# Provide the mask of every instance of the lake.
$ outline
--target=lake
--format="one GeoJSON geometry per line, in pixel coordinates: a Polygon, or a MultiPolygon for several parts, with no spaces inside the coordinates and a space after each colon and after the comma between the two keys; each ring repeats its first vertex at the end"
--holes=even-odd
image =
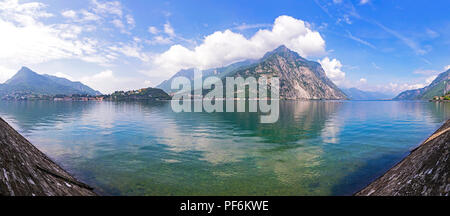
{"type": "Polygon", "coordinates": [[[259,113],[173,113],[169,102],[58,102],[42,101],[14,102],[0,101],[0,116],[4,119],[42,151],[81,181],[90,184],[102,195],[350,195],[362,188],[398,162],[436,130],[450,115],[450,103],[383,101],[280,101],[280,120],[274,124],[259,124],[259,113]]]}

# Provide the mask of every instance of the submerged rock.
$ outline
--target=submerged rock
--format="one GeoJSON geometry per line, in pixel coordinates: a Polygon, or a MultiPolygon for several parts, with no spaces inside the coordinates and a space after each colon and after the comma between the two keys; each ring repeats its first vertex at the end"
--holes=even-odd
{"type": "Polygon", "coordinates": [[[0,196],[94,196],[97,194],[91,190],[93,189],[85,184],[80,182],[73,177],[50,159],[16,131],[0,117],[0,196]]]}
{"type": "Polygon", "coordinates": [[[355,195],[360,196],[448,196],[450,192],[450,178],[449,174],[450,168],[449,154],[450,146],[450,120],[449,120],[422,144],[411,152],[408,156],[375,181],[355,195]]]}

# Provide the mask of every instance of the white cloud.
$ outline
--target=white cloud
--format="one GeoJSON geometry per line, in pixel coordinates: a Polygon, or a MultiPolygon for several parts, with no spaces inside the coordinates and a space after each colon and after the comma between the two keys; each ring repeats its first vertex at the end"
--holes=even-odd
{"type": "MultiPolygon", "coordinates": [[[[46,25],[36,20],[36,16],[20,10],[17,10],[14,14],[6,13],[18,17],[22,17],[22,20],[27,20],[26,22],[16,23],[13,21],[7,21],[8,17],[4,17],[4,8],[0,7],[0,29],[2,29],[0,36],[0,61],[11,64],[16,63],[25,64],[38,63],[55,59],[68,58],[79,58],[88,54],[92,54],[93,45],[91,41],[87,39],[73,40],[82,32],[79,27],[71,25],[46,25]]],[[[33,11],[37,14],[46,13],[39,11],[43,8],[37,3],[33,11]]],[[[16,5],[19,9],[22,5],[16,5]]]]}
{"type": "Polygon", "coordinates": [[[88,11],[84,9],[83,8],[80,12],[80,18],[75,21],[82,22],[100,21],[101,19],[102,18],[98,15],[88,11]]]}
{"type": "Polygon", "coordinates": [[[127,23],[130,27],[131,29],[135,27],[136,24],[134,19],[133,16],[132,16],[128,14],[127,16],[126,14],[126,19],[127,23]]]}
{"type": "Polygon", "coordinates": [[[437,77],[437,75],[432,76],[428,77],[425,81],[425,84],[428,85],[432,83],[437,77]]]}
{"type": "MultiPolygon", "coordinates": [[[[83,32],[93,31],[97,30],[95,26],[83,22],[103,20],[99,16],[84,9],[77,11],[69,10],[63,11],[61,15],[70,19],[65,24],[64,22],[48,24],[43,20],[53,15],[45,11],[46,5],[34,2],[21,4],[16,0],[9,0],[7,1],[0,1],[0,27],[1,31],[0,38],[0,63],[2,67],[11,68],[17,68],[24,65],[36,64],[53,60],[68,59],[76,59],[105,66],[110,65],[111,60],[117,60],[120,54],[130,57],[134,57],[148,62],[148,57],[132,41],[131,45],[123,45],[122,49],[116,52],[107,48],[117,43],[103,40],[99,41],[84,35],[83,32]]],[[[128,29],[121,19],[117,18],[113,23],[124,31],[128,29]]],[[[124,18],[129,30],[134,24],[134,19],[129,15],[124,18]]],[[[114,10],[109,10],[117,17],[120,13],[114,10]]],[[[109,7],[99,7],[104,9],[109,7]]]]}
{"type": "Polygon", "coordinates": [[[428,28],[426,30],[426,34],[431,38],[433,39],[438,37],[441,35],[435,31],[432,30],[428,28]]]}
{"type": "Polygon", "coordinates": [[[420,68],[421,69],[417,69],[412,73],[417,74],[430,75],[439,73],[439,71],[435,70],[424,69],[420,68]]]}
{"type": "Polygon", "coordinates": [[[367,83],[367,79],[365,78],[361,78],[359,81],[360,84],[366,84],[367,83]]]}
{"type": "Polygon", "coordinates": [[[347,74],[341,70],[342,66],[341,62],[339,60],[335,59],[330,60],[328,57],[323,58],[325,59],[319,60],[319,62],[326,73],[327,77],[331,79],[334,83],[338,85],[343,81],[345,80],[345,75],[347,74]]]}
{"type": "Polygon", "coordinates": [[[73,10],[66,10],[68,11],[64,11],[60,14],[63,14],[61,15],[67,18],[71,18],[73,19],[77,17],[77,13],[73,10]]]}
{"type": "Polygon", "coordinates": [[[43,10],[47,6],[42,3],[36,2],[32,2],[21,4],[19,4],[18,0],[6,0],[0,2],[0,16],[3,20],[12,22],[15,24],[24,26],[33,24],[36,22],[35,19],[52,17],[54,15],[43,10]]]}
{"type": "Polygon", "coordinates": [[[158,34],[159,32],[159,31],[156,27],[152,26],[151,25],[148,29],[148,31],[152,34],[158,34]]]}
{"type": "Polygon", "coordinates": [[[297,52],[304,57],[321,55],[325,53],[325,42],[319,33],[311,30],[307,27],[305,22],[289,16],[280,16],[275,21],[272,30],[265,29],[257,31],[252,37],[248,39],[241,34],[229,30],[213,32],[213,34],[206,36],[201,44],[192,49],[189,49],[181,45],[173,45],[170,49],[163,53],[158,55],[153,58],[152,67],[148,72],[150,76],[170,76],[180,70],[194,67],[203,69],[223,66],[244,59],[254,59],[261,58],[265,53],[274,49],[281,45],[285,45],[290,49],[297,52]]]}
{"type": "Polygon", "coordinates": [[[164,24],[164,32],[168,35],[172,37],[176,36],[175,35],[175,32],[173,28],[170,23],[168,23],[168,22],[164,24]]]}
{"type": "Polygon", "coordinates": [[[137,45],[136,43],[131,43],[133,44],[121,44],[121,46],[113,46],[109,47],[109,49],[116,52],[121,53],[126,56],[130,57],[134,57],[139,59],[144,62],[150,61],[149,60],[149,56],[143,52],[142,53],[142,48],[137,45]]]}
{"type": "Polygon", "coordinates": [[[110,70],[106,70],[94,75],[82,77],[79,81],[91,87],[92,88],[97,90],[103,93],[111,93],[115,91],[115,84],[119,83],[118,82],[118,79],[114,76],[112,71],[110,70]]]}
{"type": "Polygon", "coordinates": [[[117,76],[112,70],[106,70],[99,73],[89,76],[85,76],[78,80],[76,80],[91,87],[92,88],[101,92],[104,94],[109,94],[115,91],[123,90],[123,91],[142,88],[148,87],[149,83],[146,81],[141,79],[126,77],[121,77],[117,76]],[[134,88],[130,88],[131,85],[134,88]]]}
{"type": "Polygon", "coordinates": [[[3,83],[13,76],[17,71],[17,68],[16,70],[2,66],[1,64],[0,67],[0,83],[3,83]]]}
{"type": "Polygon", "coordinates": [[[362,5],[366,4],[370,2],[370,0],[361,0],[360,3],[362,5]]]}
{"type": "Polygon", "coordinates": [[[423,88],[427,86],[432,83],[437,76],[438,75],[433,75],[435,76],[431,76],[423,78],[422,77],[423,81],[418,81],[414,83],[392,83],[392,82],[387,85],[382,86],[378,86],[377,90],[380,91],[384,91],[396,93],[396,94],[407,90],[411,90],[423,88]]]}
{"type": "Polygon", "coordinates": [[[272,24],[244,24],[246,23],[242,24],[234,28],[235,29],[240,30],[240,31],[248,29],[263,28],[272,27],[272,24]]]}
{"type": "Polygon", "coordinates": [[[450,65],[448,65],[444,67],[444,69],[445,71],[450,70],[450,65]]]}
{"type": "Polygon", "coordinates": [[[377,63],[372,62],[372,66],[376,69],[379,70],[383,69],[376,64],[377,63]]]}
{"type": "Polygon", "coordinates": [[[122,32],[125,31],[125,26],[122,21],[118,19],[115,19],[111,21],[113,25],[120,29],[122,32]]]}
{"type": "Polygon", "coordinates": [[[62,16],[71,20],[75,22],[96,22],[101,20],[101,17],[98,15],[88,11],[84,9],[83,9],[79,11],[70,10],[62,11],[61,14],[62,16]]]}
{"type": "Polygon", "coordinates": [[[100,2],[97,0],[92,0],[92,3],[94,6],[93,10],[97,13],[102,14],[107,14],[118,15],[116,16],[122,17],[123,15],[122,6],[120,2],[116,1],[110,1],[100,2]]]}
{"type": "Polygon", "coordinates": [[[149,44],[152,45],[157,44],[164,45],[173,43],[172,39],[168,37],[160,36],[156,36],[151,40],[145,41],[149,44]]]}
{"type": "Polygon", "coordinates": [[[378,26],[382,29],[388,33],[392,35],[401,41],[407,46],[413,50],[417,55],[423,55],[427,53],[432,49],[430,46],[426,47],[421,47],[417,42],[412,39],[405,36],[394,30],[389,28],[378,22],[374,21],[373,22],[374,24],[378,26]]]}
{"type": "Polygon", "coordinates": [[[73,81],[75,80],[73,77],[67,74],[60,72],[56,72],[58,73],[50,74],[57,77],[58,77],[67,79],[73,81]]]}
{"type": "Polygon", "coordinates": [[[348,33],[347,37],[359,43],[370,47],[371,48],[376,49],[376,47],[372,44],[360,38],[354,36],[348,31],[346,32],[348,33]]]}

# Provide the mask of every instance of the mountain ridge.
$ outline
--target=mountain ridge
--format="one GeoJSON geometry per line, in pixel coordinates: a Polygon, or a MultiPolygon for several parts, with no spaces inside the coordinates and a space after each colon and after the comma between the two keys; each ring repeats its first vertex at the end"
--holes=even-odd
{"type": "MultiPolygon", "coordinates": [[[[257,78],[263,75],[270,76],[276,76],[280,77],[280,98],[285,99],[335,99],[339,100],[348,98],[328,77],[320,64],[316,62],[307,60],[295,52],[283,45],[269,52],[267,52],[260,60],[249,60],[236,63],[230,65],[222,68],[225,72],[214,74],[223,79],[226,76],[243,76],[241,77],[253,76],[257,78]]],[[[167,84],[175,77],[186,73],[190,70],[182,70],[168,80],[157,86],[159,88],[163,87],[162,84],[167,84]]],[[[211,69],[207,69],[205,73],[207,77],[211,69]]],[[[194,77],[188,73],[188,74],[188,78],[194,77]]]]}
{"type": "Polygon", "coordinates": [[[357,88],[341,88],[342,91],[347,95],[350,100],[388,100],[392,99],[395,95],[391,95],[379,92],[365,91],[361,90],[357,88]]]}
{"type": "Polygon", "coordinates": [[[22,94],[50,95],[68,95],[77,94],[100,95],[101,93],[85,85],[80,82],[74,82],[67,79],[49,75],[41,75],[24,66],[12,77],[5,82],[6,83],[0,85],[0,96],[22,94]]]}
{"type": "Polygon", "coordinates": [[[450,69],[448,69],[448,70],[439,74],[435,80],[429,85],[423,88],[417,89],[409,90],[402,92],[393,99],[395,100],[429,100],[433,98],[435,96],[440,96],[444,95],[450,90],[449,86],[450,76],[450,69]]]}

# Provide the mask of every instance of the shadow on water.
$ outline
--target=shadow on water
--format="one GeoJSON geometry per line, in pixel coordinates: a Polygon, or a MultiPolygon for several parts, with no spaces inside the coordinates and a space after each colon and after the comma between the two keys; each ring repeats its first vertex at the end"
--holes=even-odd
{"type": "Polygon", "coordinates": [[[409,154],[400,155],[402,154],[386,154],[381,157],[373,159],[367,161],[355,171],[347,175],[333,186],[331,190],[331,194],[334,195],[350,196],[354,194],[368,185],[386,172],[392,167],[409,154]]]}

